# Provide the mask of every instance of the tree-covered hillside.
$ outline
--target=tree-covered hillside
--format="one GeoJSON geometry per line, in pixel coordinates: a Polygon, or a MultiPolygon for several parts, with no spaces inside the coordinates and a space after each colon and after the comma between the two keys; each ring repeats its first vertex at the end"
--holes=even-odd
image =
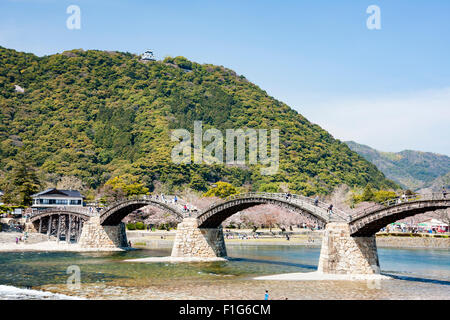
{"type": "Polygon", "coordinates": [[[188,186],[198,190],[205,190],[209,184],[222,180],[238,186],[246,185],[253,190],[277,191],[286,186],[292,191],[309,195],[316,193],[326,194],[339,184],[344,183],[350,186],[364,186],[368,183],[377,188],[396,187],[377,168],[325,131],[241,76],[221,66],[196,64],[182,57],[167,58],[163,61],[140,61],[139,57],[130,53],[74,50],[48,56],[41,57],[0,47],[0,170],[4,175],[11,170],[18,153],[29,153],[31,160],[45,180],[55,184],[63,176],[79,177],[89,188],[96,189],[112,177],[125,174],[137,177],[152,191],[156,183],[165,185],[170,189],[188,186]],[[229,128],[280,129],[280,168],[276,175],[262,177],[258,166],[193,165],[178,165],[171,162],[171,149],[176,143],[170,140],[171,129],[186,128],[192,132],[194,120],[201,120],[205,129],[214,127],[223,131],[229,128]]]}
{"type": "Polygon", "coordinates": [[[407,150],[396,153],[390,152],[382,152],[367,146],[351,141],[345,143],[353,150],[375,165],[390,179],[398,183],[403,187],[413,190],[430,187],[434,190],[441,189],[442,185],[437,188],[436,184],[439,184],[440,178],[450,173],[450,157],[443,155],[427,152],[407,150]]]}

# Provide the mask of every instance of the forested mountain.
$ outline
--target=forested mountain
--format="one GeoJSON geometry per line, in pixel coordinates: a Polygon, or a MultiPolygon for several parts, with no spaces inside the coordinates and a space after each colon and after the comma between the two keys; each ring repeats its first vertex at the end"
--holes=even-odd
{"type": "Polygon", "coordinates": [[[376,165],[378,169],[382,171],[388,178],[398,183],[405,188],[416,190],[426,188],[431,188],[435,191],[439,191],[448,179],[448,174],[450,174],[450,157],[443,155],[427,152],[407,150],[396,153],[388,152],[382,152],[365,145],[359,144],[353,141],[349,141],[345,143],[354,151],[358,153],[366,159],[376,165]],[[447,178],[443,177],[447,174],[447,178]]]}
{"type": "Polygon", "coordinates": [[[219,66],[198,64],[181,57],[167,58],[163,61],[141,61],[139,56],[130,53],[74,50],[43,57],[0,47],[0,170],[4,175],[9,172],[18,153],[28,153],[32,162],[45,180],[55,183],[63,176],[79,177],[89,188],[96,189],[113,176],[127,174],[137,177],[152,191],[156,183],[171,189],[188,185],[194,189],[205,190],[209,184],[221,180],[230,182],[236,186],[247,186],[252,190],[278,191],[282,185],[289,187],[292,191],[309,195],[316,193],[326,194],[339,184],[344,183],[350,186],[364,186],[368,183],[377,188],[397,187],[392,181],[387,180],[377,168],[318,126],[309,121],[285,104],[272,98],[264,91],[229,69],[219,66]],[[185,128],[192,132],[194,120],[201,120],[205,129],[213,127],[223,131],[230,128],[280,129],[280,166],[277,175],[261,176],[259,165],[237,166],[195,164],[178,165],[171,162],[171,149],[177,143],[170,140],[171,129],[185,128]]]}

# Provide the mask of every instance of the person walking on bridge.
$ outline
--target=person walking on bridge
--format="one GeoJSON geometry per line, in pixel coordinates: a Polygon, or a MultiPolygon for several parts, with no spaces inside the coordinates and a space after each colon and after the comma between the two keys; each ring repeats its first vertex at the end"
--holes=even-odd
{"type": "Polygon", "coordinates": [[[404,192],[401,197],[402,198],[402,202],[406,202],[406,200],[407,202],[406,195],[404,192]]]}
{"type": "Polygon", "coordinates": [[[332,213],[333,205],[334,204],[330,204],[330,206],[328,208],[328,213],[331,219],[331,216],[333,212],[332,213]]]}

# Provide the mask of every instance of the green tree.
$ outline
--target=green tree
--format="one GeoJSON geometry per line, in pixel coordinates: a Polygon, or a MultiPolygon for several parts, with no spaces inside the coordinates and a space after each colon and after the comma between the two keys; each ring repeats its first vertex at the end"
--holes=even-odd
{"type": "Polygon", "coordinates": [[[145,228],[145,227],[144,223],[139,221],[138,223],[137,221],[135,225],[136,229],[137,230],[144,230],[145,228]]]}
{"type": "Polygon", "coordinates": [[[277,183],[264,183],[266,184],[261,184],[259,188],[259,191],[264,192],[272,193],[276,193],[280,192],[279,184],[277,183]]]}
{"type": "Polygon", "coordinates": [[[225,198],[231,195],[239,193],[238,189],[229,183],[220,181],[216,183],[216,186],[208,190],[204,195],[206,197],[210,197],[214,196],[222,198],[225,198]]]}
{"type": "Polygon", "coordinates": [[[32,205],[32,200],[31,195],[38,192],[41,187],[41,183],[36,170],[33,166],[30,157],[26,151],[21,151],[17,155],[12,168],[10,179],[10,183],[6,191],[6,196],[7,200],[17,202],[18,205],[27,206],[32,205]]]}
{"type": "Polygon", "coordinates": [[[174,58],[173,62],[179,66],[181,68],[191,70],[192,68],[192,62],[188,60],[184,57],[180,56],[178,56],[174,58]]]}
{"type": "Polygon", "coordinates": [[[364,201],[374,201],[374,193],[370,184],[367,184],[363,192],[361,200],[364,201]]]}
{"type": "Polygon", "coordinates": [[[128,174],[117,176],[108,180],[105,184],[106,187],[111,187],[114,192],[120,191],[126,196],[141,195],[149,193],[149,188],[145,187],[143,183],[138,182],[138,177],[128,174]]]}
{"type": "Polygon", "coordinates": [[[384,190],[374,191],[374,201],[381,203],[383,202],[397,197],[397,195],[395,192],[391,191],[384,190]]]}
{"type": "Polygon", "coordinates": [[[206,189],[206,183],[204,179],[198,174],[194,173],[191,177],[190,184],[189,182],[189,187],[195,190],[200,191],[205,191],[206,189]]]}

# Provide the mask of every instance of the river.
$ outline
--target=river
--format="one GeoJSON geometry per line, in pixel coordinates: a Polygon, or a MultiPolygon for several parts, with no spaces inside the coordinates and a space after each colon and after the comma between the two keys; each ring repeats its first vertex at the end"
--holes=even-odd
{"type": "Polygon", "coordinates": [[[269,290],[271,299],[450,299],[450,249],[416,249],[378,248],[379,257],[382,273],[393,276],[395,280],[361,281],[268,281],[251,280],[256,276],[294,272],[310,272],[316,270],[320,251],[319,247],[269,245],[232,245],[227,248],[230,261],[203,263],[129,263],[122,260],[152,256],[170,256],[170,250],[137,250],[125,252],[103,253],[33,252],[20,252],[0,253],[0,299],[64,299],[65,295],[91,299],[263,299],[265,290],[269,290]],[[80,287],[67,286],[66,282],[70,274],[66,272],[71,265],[80,270],[80,287]],[[44,295],[35,291],[20,290],[15,288],[30,288],[53,293],[44,295]]]}

